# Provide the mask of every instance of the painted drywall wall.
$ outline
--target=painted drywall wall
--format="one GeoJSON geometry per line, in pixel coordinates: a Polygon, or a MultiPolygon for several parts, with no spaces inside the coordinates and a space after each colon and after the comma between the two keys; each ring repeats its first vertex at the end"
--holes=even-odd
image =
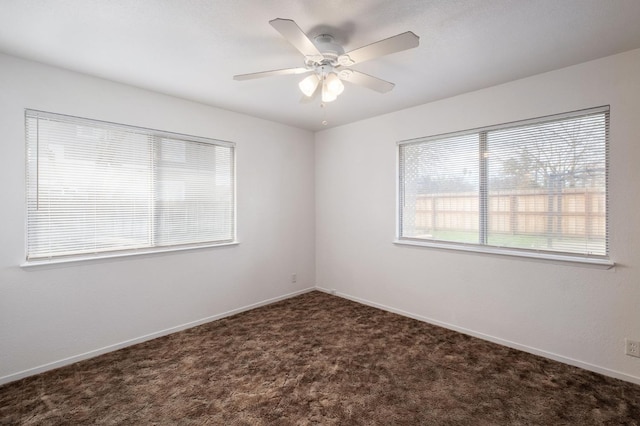
{"type": "Polygon", "coordinates": [[[624,356],[624,337],[640,339],[640,190],[640,49],[590,62],[321,132],[316,134],[316,256],[317,286],[351,298],[613,376],[640,383],[640,358],[624,356]],[[515,258],[394,245],[396,214],[396,142],[403,140],[577,110],[602,105],[611,105],[610,152],[610,228],[611,256],[618,266],[607,270],[515,258]]]}
{"type": "Polygon", "coordinates": [[[187,101],[7,56],[0,55],[0,238],[0,383],[5,382],[123,345],[308,289],[314,285],[314,141],[312,133],[187,101]],[[237,152],[237,213],[239,245],[234,246],[26,269],[19,266],[24,260],[25,218],[24,176],[25,172],[24,108],[29,108],[236,142],[237,152]],[[291,273],[297,273],[297,283],[291,283],[291,273]]]}

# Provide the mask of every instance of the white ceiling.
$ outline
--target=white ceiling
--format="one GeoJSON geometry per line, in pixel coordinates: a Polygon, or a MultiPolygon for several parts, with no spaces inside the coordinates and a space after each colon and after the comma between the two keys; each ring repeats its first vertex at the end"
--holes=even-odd
{"type": "Polygon", "coordinates": [[[0,51],[9,54],[315,131],[321,129],[325,113],[330,127],[339,125],[640,47],[640,0],[262,0],[0,0],[0,51]],[[395,83],[396,87],[385,95],[348,83],[343,94],[323,111],[319,102],[301,104],[297,82],[303,78],[295,74],[247,81],[233,81],[232,75],[303,66],[303,56],[269,25],[268,21],[278,17],[292,19],[311,37],[328,32],[348,51],[406,31],[412,31],[420,37],[420,47],[359,64],[353,68],[395,83]]]}

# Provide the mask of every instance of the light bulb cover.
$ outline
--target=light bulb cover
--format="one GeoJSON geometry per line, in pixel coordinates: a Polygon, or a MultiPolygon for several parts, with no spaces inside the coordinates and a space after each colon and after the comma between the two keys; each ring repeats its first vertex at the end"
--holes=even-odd
{"type": "Polygon", "coordinates": [[[316,74],[312,74],[303,79],[299,84],[300,89],[305,96],[310,97],[314,94],[320,81],[316,74]]]}
{"type": "Polygon", "coordinates": [[[344,85],[335,72],[332,72],[327,75],[326,82],[327,89],[333,94],[337,97],[339,95],[344,91],[344,85]]]}
{"type": "Polygon", "coordinates": [[[322,89],[322,101],[325,102],[331,102],[337,99],[337,95],[329,90],[327,85],[326,82],[323,82],[322,89]]]}

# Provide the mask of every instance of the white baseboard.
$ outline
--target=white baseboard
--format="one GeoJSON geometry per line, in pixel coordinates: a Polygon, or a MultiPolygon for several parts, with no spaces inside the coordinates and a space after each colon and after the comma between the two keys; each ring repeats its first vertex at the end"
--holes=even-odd
{"type": "Polygon", "coordinates": [[[316,286],[316,290],[320,291],[373,307],[438,326],[498,344],[540,356],[607,376],[626,381],[640,385],[640,377],[634,376],[574,359],[550,352],[521,344],[454,325],[405,311],[357,297],[316,286]]]}
{"type": "Polygon", "coordinates": [[[15,373],[6,376],[0,377],[0,385],[2,385],[24,378],[71,364],[123,348],[177,332],[200,325],[273,303],[313,291],[316,288],[305,289],[262,301],[215,315],[152,333],[94,350],[83,353],[15,373]]]}
{"type": "Polygon", "coordinates": [[[316,290],[331,294],[366,305],[435,325],[505,346],[551,359],[560,362],[612,377],[640,385],[640,377],[634,376],[535,348],[440,321],[350,295],[320,287],[309,288],[259,302],[198,320],[173,327],[125,341],[42,365],[5,376],[0,377],[0,386],[17,380],[94,357],[126,347],[167,335],[203,324],[283,300],[316,290]]]}

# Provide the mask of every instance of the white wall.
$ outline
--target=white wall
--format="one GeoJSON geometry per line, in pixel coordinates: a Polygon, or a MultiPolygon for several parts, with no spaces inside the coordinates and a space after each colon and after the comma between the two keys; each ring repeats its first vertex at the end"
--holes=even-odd
{"type": "Polygon", "coordinates": [[[640,49],[626,53],[318,133],[315,137],[308,132],[111,82],[0,55],[0,235],[0,384],[5,382],[233,311],[302,291],[313,286],[336,290],[342,295],[640,384],[640,360],[623,355],[624,336],[640,340],[640,191],[640,49]],[[607,104],[611,104],[611,173],[610,177],[611,253],[617,266],[610,270],[395,245],[396,141],[607,104]],[[237,142],[239,246],[81,263],[47,268],[21,269],[24,253],[24,107],[237,142]],[[298,282],[292,285],[289,274],[298,273],[298,282]]]}
{"type": "Polygon", "coordinates": [[[314,284],[314,154],[313,133],[179,99],[6,56],[0,55],[0,252],[0,383],[9,381],[116,347],[189,324],[311,288],[314,284]],[[236,142],[237,155],[238,233],[240,245],[235,246],[71,264],[57,267],[23,269],[18,266],[24,259],[24,181],[25,171],[24,108],[30,108],[236,142]],[[297,273],[297,284],[291,283],[291,273],[297,273]]]}
{"type": "Polygon", "coordinates": [[[416,107],[316,134],[316,266],[318,287],[337,290],[338,294],[563,361],[614,376],[640,383],[640,359],[624,356],[624,337],[640,340],[640,60],[640,49],[618,55],[416,107]],[[618,266],[607,270],[514,258],[394,245],[396,204],[396,141],[559,113],[611,104],[610,175],[610,224],[611,256],[618,266]]]}

